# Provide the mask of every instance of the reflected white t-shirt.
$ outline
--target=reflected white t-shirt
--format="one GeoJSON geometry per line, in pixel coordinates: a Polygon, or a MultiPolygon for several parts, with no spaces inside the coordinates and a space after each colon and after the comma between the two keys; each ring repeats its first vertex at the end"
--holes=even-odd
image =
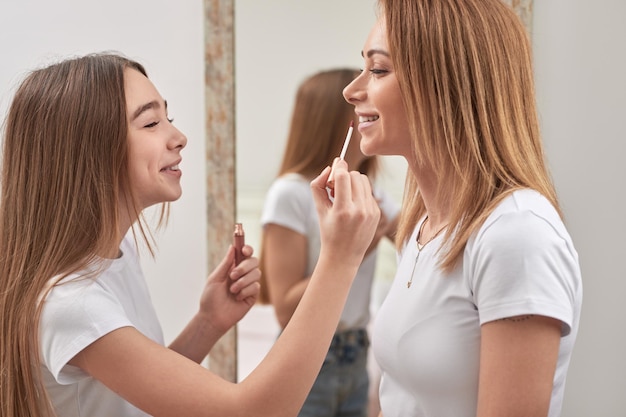
{"type": "Polygon", "coordinates": [[[119,247],[122,253],[120,258],[110,261],[110,265],[96,277],[81,277],[74,275],[66,278],[52,289],[44,301],[40,327],[40,350],[42,359],[41,368],[46,389],[53,402],[57,415],[64,417],[137,417],[148,415],[138,409],[78,368],[67,364],[72,358],[90,344],[111,331],[124,327],[131,326],[159,344],[164,345],[162,333],[137,256],[133,241],[127,236],[119,247]]]}
{"type": "Polygon", "coordinates": [[[442,241],[441,235],[423,248],[416,263],[411,286],[407,288],[417,253],[415,241],[420,222],[401,253],[396,277],[375,319],[372,340],[373,351],[382,371],[380,390],[381,409],[385,417],[472,417],[476,416],[481,324],[510,316],[535,314],[556,318],[562,322],[562,335],[550,407],[549,417],[560,416],[566,375],[577,333],[582,301],[582,284],[578,258],[570,237],[553,206],[540,194],[531,190],[521,190],[504,199],[467,243],[462,260],[452,273],[444,274],[437,267],[437,250],[442,241]]]}
{"type": "MultiPolygon", "coordinates": [[[[274,181],[267,194],[264,205],[261,221],[264,226],[270,223],[285,227],[306,237],[307,243],[307,258],[306,277],[311,275],[319,258],[321,242],[318,217],[309,181],[301,175],[293,173],[281,176],[274,181]]],[[[338,330],[343,330],[367,327],[370,317],[370,307],[371,291],[376,265],[377,250],[373,249],[364,259],[359,268],[350,291],[339,323],[338,330]]],[[[381,190],[374,188],[374,194],[378,200],[382,212],[390,220],[394,219],[399,213],[399,206],[381,190]]]]}

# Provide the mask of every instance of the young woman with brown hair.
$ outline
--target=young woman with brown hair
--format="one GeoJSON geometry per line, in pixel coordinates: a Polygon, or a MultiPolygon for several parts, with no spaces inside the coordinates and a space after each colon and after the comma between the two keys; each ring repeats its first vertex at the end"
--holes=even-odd
{"type": "Polygon", "coordinates": [[[335,200],[331,202],[324,187],[331,169],[327,167],[311,184],[321,221],[322,253],[309,287],[290,325],[258,368],[239,384],[228,383],[199,364],[216,341],[250,309],[258,297],[260,272],[250,246],[243,247],[245,259],[236,266],[233,246],[208,278],[197,313],[169,347],[164,346],[161,332],[138,262],[134,237],[149,234],[141,214],[146,207],[177,200],[181,194],[181,152],[188,140],[169,120],[167,106],[140,64],[115,54],[98,54],[70,59],[32,72],[18,88],[8,113],[4,134],[0,220],[0,412],[3,417],[58,416],[295,416],[304,400],[324,358],[354,276],[375,231],[380,213],[367,178],[358,172],[348,172],[345,162],[335,166],[335,200]]]}

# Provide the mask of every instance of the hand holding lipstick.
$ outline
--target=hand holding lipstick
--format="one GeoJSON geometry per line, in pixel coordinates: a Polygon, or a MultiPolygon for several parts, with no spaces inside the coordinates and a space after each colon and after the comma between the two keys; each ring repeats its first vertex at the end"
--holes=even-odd
{"type": "Polygon", "coordinates": [[[311,182],[311,186],[320,222],[321,248],[321,254],[325,253],[336,262],[353,262],[358,267],[375,233],[380,217],[380,209],[375,198],[372,193],[371,185],[367,176],[356,171],[348,172],[347,162],[337,158],[334,164],[334,198],[332,202],[326,189],[331,167],[326,168],[318,177],[311,182]]]}

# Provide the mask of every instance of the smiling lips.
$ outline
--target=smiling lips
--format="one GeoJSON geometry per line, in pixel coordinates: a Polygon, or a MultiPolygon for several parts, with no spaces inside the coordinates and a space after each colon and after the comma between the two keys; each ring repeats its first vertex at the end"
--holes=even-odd
{"type": "Polygon", "coordinates": [[[358,119],[359,123],[358,126],[358,130],[360,131],[379,119],[379,115],[371,115],[369,116],[359,115],[358,119]]]}
{"type": "Polygon", "coordinates": [[[379,119],[379,116],[359,116],[359,123],[376,121],[377,120],[379,119]]]}
{"type": "Polygon", "coordinates": [[[174,172],[178,173],[180,172],[178,163],[161,169],[160,171],[163,172],[174,172]]]}

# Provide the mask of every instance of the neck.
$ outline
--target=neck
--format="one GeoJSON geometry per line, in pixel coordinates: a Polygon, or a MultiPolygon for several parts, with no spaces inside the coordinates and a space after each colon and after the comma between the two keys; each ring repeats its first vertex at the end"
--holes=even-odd
{"type": "Polygon", "coordinates": [[[434,233],[449,223],[449,206],[445,201],[439,191],[441,188],[441,182],[438,181],[433,171],[422,167],[417,167],[412,163],[409,167],[416,180],[418,189],[424,203],[428,220],[424,226],[424,233],[427,237],[432,233],[434,233]]]}
{"type": "Polygon", "coordinates": [[[427,215],[421,225],[417,235],[417,241],[418,249],[420,249],[428,243],[433,240],[447,227],[447,223],[439,227],[435,227],[430,223],[430,219],[427,215]]]}

